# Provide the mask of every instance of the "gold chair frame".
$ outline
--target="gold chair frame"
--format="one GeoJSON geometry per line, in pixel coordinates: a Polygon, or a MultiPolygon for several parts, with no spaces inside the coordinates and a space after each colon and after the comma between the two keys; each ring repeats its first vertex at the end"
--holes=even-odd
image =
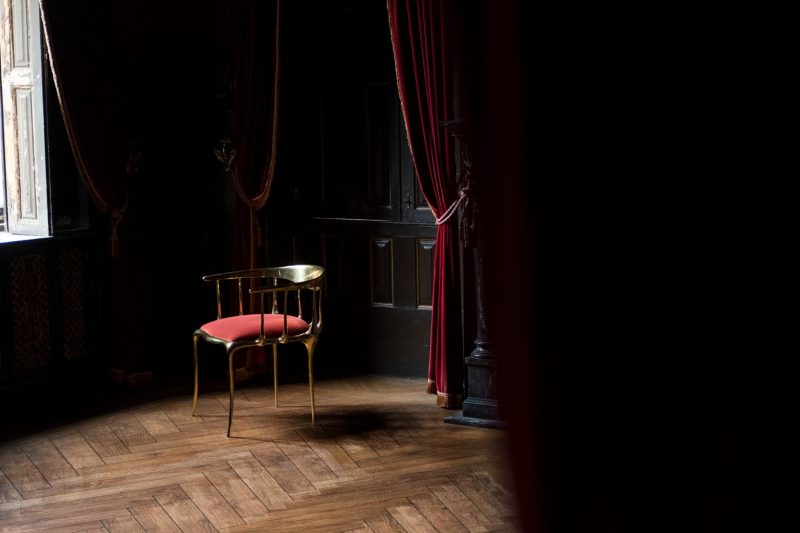
{"type": "Polygon", "coordinates": [[[204,276],[202,280],[215,283],[217,320],[222,319],[221,286],[222,282],[236,282],[238,292],[238,316],[244,316],[243,295],[243,279],[250,283],[248,294],[259,296],[260,308],[257,314],[261,314],[261,330],[258,338],[233,341],[214,336],[199,328],[193,334],[194,356],[194,391],[192,409],[192,416],[196,416],[198,399],[199,378],[198,357],[198,338],[210,343],[224,345],[228,358],[228,375],[230,399],[227,436],[230,438],[234,406],[235,383],[233,366],[235,353],[244,348],[272,346],[273,360],[274,404],[278,408],[277,345],[300,342],[305,346],[308,356],[308,370],[312,425],[315,425],[315,413],[313,367],[313,355],[323,323],[322,302],[324,279],[324,268],[316,265],[292,265],[280,267],[244,270],[204,276]],[[290,336],[287,321],[290,299],[296,304],[297,316],[308,323],[308,330],[290,336]],[[277,337],[265,335],[264,318],[268,315],[283,315],[283,333],[277,337]],[[311,293],[311,304],[310,321],[303,317],[303,292],[311,293]],[[265,299],[271,300],[266,307],[265,299]]]}

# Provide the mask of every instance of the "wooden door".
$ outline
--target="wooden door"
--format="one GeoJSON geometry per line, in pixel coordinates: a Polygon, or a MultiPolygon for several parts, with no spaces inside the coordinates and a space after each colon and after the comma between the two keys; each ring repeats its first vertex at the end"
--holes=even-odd
{"type": "Polygon", "coordinates": [[[326,330],[320,347],[350,369],[404,376],[424,377],[427,373],[431,302],[433,253],[436,231],[434,219],[415,180],[399,103],[385,3],[377,0],[316,3],[319,41],[316,92],[320,108],[317,121],[319,167],[311,217],[310,245],[327,270],[326,330]]]}

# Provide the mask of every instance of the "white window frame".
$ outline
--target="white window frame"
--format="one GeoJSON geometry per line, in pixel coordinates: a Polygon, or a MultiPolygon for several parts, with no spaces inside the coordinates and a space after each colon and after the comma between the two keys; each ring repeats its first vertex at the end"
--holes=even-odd
{"type": "Polygon", "coordinates": [[[45,237],[52,235],[50,216],[43,88],[44,84],[41,38],[41,21],[38,0],[0,0],[0,80],[2,122],[0,158],[0,194],[5,195],[5,232],[0,232],[0,241],[17,240],[14,236],[45,237]]]}

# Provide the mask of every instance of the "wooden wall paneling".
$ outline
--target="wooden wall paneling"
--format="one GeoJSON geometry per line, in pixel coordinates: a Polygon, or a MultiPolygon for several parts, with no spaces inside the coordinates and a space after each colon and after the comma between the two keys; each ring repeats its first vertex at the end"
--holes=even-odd
{"type": "Polygon", "coordinates": [[[400,152],[400,186],[402,197],[402,220],[406,222],[434,224],[435,220],[419,185],[413,164],[405,128],[401,120],[399,124],[400,133],[397,144],[400,152]]]}
{"type": "Polygon", "coordinates": [[[390,162],[392,158],[389,136],[390,132],[387,108],[388,92],[386,84],[372,84],[367,86],[367,147],[368,165],[367,204],[369,208],[382,208],[391,209],[391,185],[388,170],[391,166],[390,162]]]}
{"type": "Polygon", "coordinates": [[[40,414],[39,403],[51,400],[49,395],[42,396],[41,391],[46,390],[62,399],[47,409],[48,417],[69,409],[94,390],[98,379],[104,379],[107,374],[99,374],[95,365],[100,346],[96,337],[107,324],[97,286],[104,284],[97,274],[99,257],[104,251],[96,251],[94,236],[81,235],[20,242],[4,247],[0,254],[0,399],[0,413],[25,425],[30,422],[29,413],[40,414]]]}
{"type": "Polygon", "coordinates": [[[321,247],[328,276],[326,306],[326,328],[324,348],[346,356],[349,363],[354,370],[424,378],[427,367],[430,321],[431,312],[429,307],[419,305],[420,283],[429,286],[432,245],[436,229],[429,225],[386,222],[319,219],[315,222],[320,233],[325,234],[321,247]],[[417,249],[421,241],[425,245],[419,258],[417,249]]]}
{"type": "Polygon", "coordinates": [[[393,270],[394,302],[395,307],[412,308],[416,307],[416,303],[415,246],[415,238],[402,234],[394,238],[393,270]]]}
{"type": "Polygon", "coordinates": [[[61,333],[63,341],[63,357],[67,360],[74,360],[84,357],[87,352],[86,309],[87,305],[85,284],[84,283],[87,259],[85,251],[76,248],[72,248],[59,251],[57,257],[60,304],[61,314],[61,333]]]}
{"type": "Polygon", "coordinates": [[[400,165],[399,126],[400,117],[397,93],[394,84],[384,83],[369,83],[367,87],[366,95],[367,117],[367,132],[368,196],[367,214],[372,217],[389,220],[400,220],[402,216],[400,194],[400,165]]]}
{"type": "Polygon", "coordinates": [[[365,212],[366,208],[367,175],[366,154],[366,123],[364,99],[364,90],[339,84],[328,84],[323,87],[322,110],[323,202],[323,211],[328,216],[355,217],[365,212]]]}
{"type": "Polygon", "coordinates": [[[370,237],[370,301],[373,306],[394,306],[394,266],[393,239],[390,237],[370,237]]]}
{"type": "Polygon", "coordinates": [[[11,285],[11,303],[13,315],[14,343],[14,364],[15,374],[28,374],[49,365],[51,356],[50,308],[48,290],[47,260],[45,254],[32,254],[12,257],[10,269],[11,285]]]}
{"type": "Polygon", "coordinates": [[[366,281],[369,277],[367,246],[362,246],[363,250],[359,250],[350,237],[337,232],[329,233],[322,231],[321,235],[322,263],[326,270],[325,294],[323,299],[324,329],[315,358],[315,367],[321,370],[329,369],[336,372],[363,368],[366,349],[362,330],[364,326],[360,309],[369,304],[369,287],[366,281]]]}
{"type": "Polygon", "coordinates": [[[415,180],[414,185],[415,183],[414,192],[415,190],[414,199],[414,205],[415,209],[430,210],[423,192],[420,186],[418,181],[415,180]]]}
{"type": "MultiPolygon", "coordinates": [[[[319,54],[317,63],[310,62],[304,78],[294,82],[299,88],[306,79],[315,84],[319,97],[319,141],[308,143],[309,148],[319,146],[319,175],[307,178],[320,198],[319,205],[310,205],[311,231],[324,235],[322,246],[328,281],[326,332],[320,346],[351,359],[356,350],[361,361],[353,369],[408,376],[425,376],[430,325],[430,309],[419,305],[419,271],[415,239],[435,237],[434,219],[418,187],[400,110],[385,4],[358,0],[344,3],[324,2],[315,5],[320,23],[317,38],[319,54]]],[[[298,28],[307,22],[295,17],[298,28]]],[[[302,160],[315,159],[313,153],[302,160]]],[[[423,271],[422,283],[428,283],[423,271]]]]}
{"type": "Polygon", "coordinates": [[[426,376],[428,361],[429,339],[431,312],[410,307],[382,307],[374,306],[369,312],[369,344],[366,371],[389,375],[421,378],[426,376]]]}
{"type": "Polygon", "coordinates": [[[63,319],[64,311],[61,295],[61,287],[58,270],[58,255],[63,248],[56,246],[45,248],[46,282],[46,293],[48,304],[50,350],[49,357],[50,367],[49,372],[56,374],[62,369],[65,360],[64,353],[63,319]]]}
{"type": "Polygon", "coordinates": [[[416,274],[416,306],[422,308],[432,308],[432,287],[433,267],[435,239],[417,238],[415,242],[416,246],[416,252],[415,256],[416,262],[415,268],[416,274]]]}

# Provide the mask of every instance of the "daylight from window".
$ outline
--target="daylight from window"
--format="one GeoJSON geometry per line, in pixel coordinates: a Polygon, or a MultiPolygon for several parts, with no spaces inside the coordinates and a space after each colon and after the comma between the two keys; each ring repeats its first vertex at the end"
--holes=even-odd
{"type": "Polygon", "coordinates": [[[39,6],[37,0],[1,0],[0,5],[0,106],[2,129],[0,133],[0,241],[11,240],[8,236],[45,237],[50,235],[50,229],[45,140],[43,92],[43,71],[39,6]]]}
{"type": "MultiPolygon", "coordinates": [[[[4,167],[5,169],[4,152],[4,143],[2,123],[0,121],[0,232],[5,232],[6,229],[5,224],[5,175],[4,167]]],[[[3,114],[2,99],[2,95],[0,92],[0,118],[3,114]]]]}

